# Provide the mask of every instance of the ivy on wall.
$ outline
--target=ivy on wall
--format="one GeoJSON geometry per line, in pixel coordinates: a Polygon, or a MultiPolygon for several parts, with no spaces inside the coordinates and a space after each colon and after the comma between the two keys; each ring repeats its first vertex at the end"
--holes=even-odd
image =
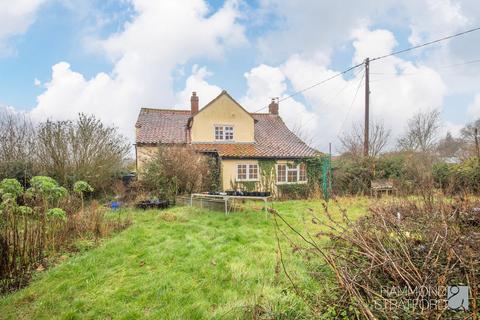
{"type": "Polygon", "coordinates": [[[260,187],[263,191],[270,192],[275,196],[275,192],[276,190],[275,186],[276,180],[276,160],[259,160],[258,162],[260,174],[260,187]]]}
{"type": "Polygon", "coordinates": [[[308,183],[298,184],[286,184],[276,185],[277,178],[276,169],[277,160],[267,159],[258,160],[259,172],[259,181],[230,181],[230,186],[232,190],[256,191],[260,190],[272,193],[273,196],[280,196],[285,199],[290,198],[296,199],[305,198],[311,196],[318,197],[322,196],[322,183],[323,179],[322,175],[323,157],[315,157],[306,159],[294,160],[292,164],[297,165],[303,162],[306,166],[308,183]]]}
{"type": "Polygon", "coordinates": [[[253,191],[259,190],[258,189],[258,183],[255,181],[234,181],[230,180],[230,186],[231,190],[253,191]]]}
{"type": "Polygon", "coordinates": [[[219,160],[217,156],[213,154],[208,156],[209,176],[209,181],[208,183],[211,191],[219,191],[221,188],[221,184],[220,165],[219,160]]]}

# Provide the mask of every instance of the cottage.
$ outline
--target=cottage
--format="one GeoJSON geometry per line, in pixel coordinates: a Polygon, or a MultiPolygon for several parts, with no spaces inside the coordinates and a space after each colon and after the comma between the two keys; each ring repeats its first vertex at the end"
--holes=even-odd
{"type": "Polygon", "coordinates": [[[220,183],[223,190],[243,189],[248,185],[254,185],[257,190],[274,190],[278,184],[301,184],[307,182],[306,168],[302,160],[317,156],[319,152],[306,145],[303,141],[287,128],[278,113],[279,109],[278,102],[274,100],[269,104],[269,113],[251,113],[247,111],[225,91],[224,91],[199,111],[199,98],[194,91],[191,97],[191,110],[159,109],[141,108],[136,125],[136,151],[137,171],[141,171],[145,164],[154,153],[159,145],[190,145],[199,152],[217,157],[220,170],[220,183]]]}

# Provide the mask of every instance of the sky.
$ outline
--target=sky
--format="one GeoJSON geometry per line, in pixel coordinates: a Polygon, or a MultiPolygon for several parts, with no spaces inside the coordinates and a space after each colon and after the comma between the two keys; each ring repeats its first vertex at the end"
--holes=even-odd
{"type": "MultiPolygon", "coordinates": [[[[0,109],[27,114],[35,121],[50,119],[73,119],[81,112],[95,115],[108,124],[116,126],[125,136],[134,142],[134,126],[140,107],[188,109],[192,90],[198,93],[202,107],[224,89],[248,110],[265,112],[272,97],[284,98],[362,62],[367,57],[372,58],[480,26],[480,7],[477,0],[388,0],[340,1],[288,0],[228,1],[183,0],[173,1],[129,0],[0,0],[0,109]]],[[[390,146],[402,134],[409,118],[418,112],[439,109],[442,115],[443,133],[457,134],[463,125],[480,117],[480,31],[416,50],[372,62],[370,67],[371,121],[381,121],[392,133],[390,146]]],[[[362,119],[364,103],[364,69],[357,69],[280,102],[280,114],[287,125],[306,138],[321,151],[327,151],[331,141],[335,152],[340,150],[338,136],[362,119]]]]}

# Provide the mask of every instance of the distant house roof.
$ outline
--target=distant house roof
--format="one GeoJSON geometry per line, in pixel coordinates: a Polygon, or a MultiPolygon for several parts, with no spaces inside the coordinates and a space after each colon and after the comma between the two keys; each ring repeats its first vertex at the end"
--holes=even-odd
{"type": "MultiPolygon", "coordinates": [[[[202,152],[217,152],[221,157],[244,158],[299,158],[312,157],[320,154],[318,151],[308,146],[292,132],[287,127],[279,116],[266,113],[250,113],[254,119],[255,143],[192,143],[193,147],[202,152]]],[[[139,115],[136,125],[137,130],[136,141],[137,145],[146,144],[185,144],[189,142],[188,137],[187,124],[190,117],[190,110],[180,110],[158,109],[142,108],[139,115]]]]}

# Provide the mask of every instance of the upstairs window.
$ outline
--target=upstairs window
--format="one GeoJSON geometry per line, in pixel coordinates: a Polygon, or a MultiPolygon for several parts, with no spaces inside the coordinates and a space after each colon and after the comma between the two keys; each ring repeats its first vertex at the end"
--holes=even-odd
{"type": "Polygon", "coordinates": [[[234,131],[233,126],[223,125],[216,125],[215,128],[215,140],[220,141],[233,141],[234,139],[234,131]]]}
{"type": "Polygon", "coordinates": [[[298,165],[288,164],[277,164],[277,183],[294,183],[307,182],[306,167],[304,163],[298,165]]]}
{"type": "Polygon", "coordinates": [[[223,131],[224,127],[222,126],[215,126],[215,140],[223,140],[224,136],[224,129],[223,131]]]}
{"type": "Polygon", "coordinates": [[[258,165],[256,164],[238,164],[237,167],[237,181],[257,181],[258,179],[258,165]]]}

